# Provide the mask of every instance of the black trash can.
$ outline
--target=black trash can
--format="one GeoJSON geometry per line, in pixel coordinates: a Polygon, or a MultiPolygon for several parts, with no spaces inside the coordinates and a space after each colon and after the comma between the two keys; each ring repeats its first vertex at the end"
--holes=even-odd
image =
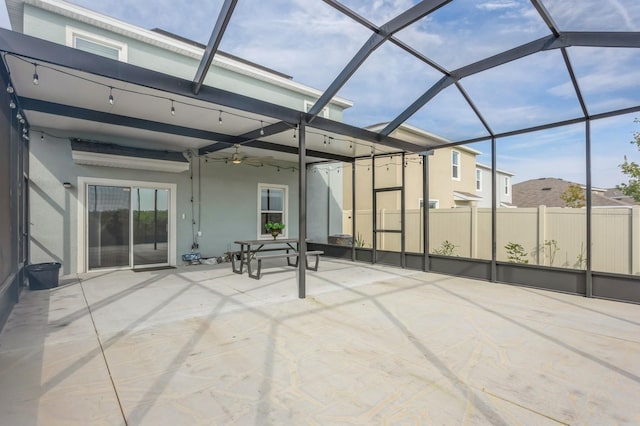
{"type": "Polygon", "coordinates": [[[40,290],[58,287],[58,277],[61,264],[57,262],[51,262],[49,263],[44,263],[27,265],[26,268],[28,274],[30,290],[40,290]]]}

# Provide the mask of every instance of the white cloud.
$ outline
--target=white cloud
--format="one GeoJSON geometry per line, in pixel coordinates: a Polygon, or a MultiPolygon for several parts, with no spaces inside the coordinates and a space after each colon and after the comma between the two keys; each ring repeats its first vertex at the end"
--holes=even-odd
{"type": "Polygon", "coordinates": [[[491,1],[483,3],[477,4],[476,7],[478,9],[491,11],[498,10],[509,9],[517,7],[518,3],[516,1],[508,0],[498,0],[496,1],[491,1]]]}

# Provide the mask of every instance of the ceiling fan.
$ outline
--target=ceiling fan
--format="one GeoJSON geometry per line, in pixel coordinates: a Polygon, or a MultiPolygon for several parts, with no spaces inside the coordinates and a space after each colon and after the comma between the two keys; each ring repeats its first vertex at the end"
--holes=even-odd
{"type": "Polygon", "coordinates": [[[235,164],[240,164],[244,163],[248,164],[259,165],[265,161],[273,159],[274,158],[270,156],[260,157],[249,157],[240,153],[239,148],[240,150],[240,145],[235,143],[234,147],[235,151],[228,160],[235,164]]]}

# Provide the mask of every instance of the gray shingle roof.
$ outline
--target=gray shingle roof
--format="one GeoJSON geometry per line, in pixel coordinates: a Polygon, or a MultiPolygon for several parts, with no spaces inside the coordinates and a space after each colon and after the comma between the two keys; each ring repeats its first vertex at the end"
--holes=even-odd
{"type": "MultiPolygon", "coordinates": [[[[537,207],[541,205],[549,207],[567,207],[566,201],[562,200],[561,196],[567,189],[572,184],[584,187],[584,185],[557,178],[539,178],[517,183],[512,186],[512,203],[518,207],[537,207]]],[[[592,206],[628,206],[634,204],[625,200],[618,200],[604,196],[605,192],[600,192],[592,191],[592,206]]]]}

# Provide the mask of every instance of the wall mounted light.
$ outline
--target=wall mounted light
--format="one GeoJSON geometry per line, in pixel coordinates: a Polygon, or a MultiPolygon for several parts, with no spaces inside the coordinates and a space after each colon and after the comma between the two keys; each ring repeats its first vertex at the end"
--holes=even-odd
{"type": "Polygon", "coordinates": [[[72,184],[69,182],[65,182],[64,181],[63,186],[65,189],[69,189],[72,188],[72,184]]]}

